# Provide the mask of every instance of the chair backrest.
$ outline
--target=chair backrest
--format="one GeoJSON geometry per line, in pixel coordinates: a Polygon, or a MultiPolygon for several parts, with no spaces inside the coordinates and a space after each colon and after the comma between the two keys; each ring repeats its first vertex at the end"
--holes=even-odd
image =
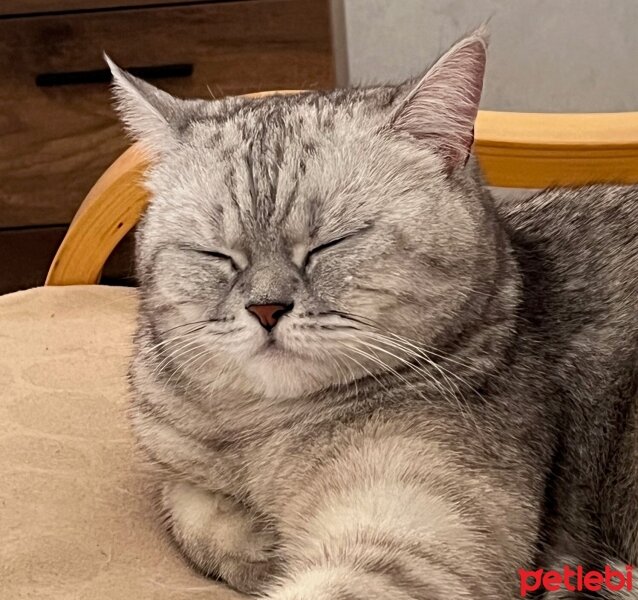
{"type": "MultiPolygon", "coordinates": [[[[540,188],[551,186],[574,186],[595,183],[638,184],[638,112],[599,114],[516,113],[480,111],[476,122],[474,150],[489,184],[497,187],[540,188]]],[[[99,282],[104,264],[121,239],[138,223],[150,199],[142,183],[148,161],[141,147],[134,145],[119,157],[97,181],[81,205],[54,259],[47,276],[46,285],[94,284],[99,282]]]]}

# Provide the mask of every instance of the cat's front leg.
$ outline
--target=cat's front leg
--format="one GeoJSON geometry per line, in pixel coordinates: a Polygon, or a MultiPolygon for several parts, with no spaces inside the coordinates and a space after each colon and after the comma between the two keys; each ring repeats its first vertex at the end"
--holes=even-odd
{"type": "Polygon", "coordinates": [[[276,567],[274,552],[276,541],[274,532],[252,511],[229,496],[218,492],[211,492],[187,482],[164,483],[161,500],[173,537],[183,554],[204,574],[220,578],[233,588],[245,593],[258,593],[275,573],[276,567]]]}

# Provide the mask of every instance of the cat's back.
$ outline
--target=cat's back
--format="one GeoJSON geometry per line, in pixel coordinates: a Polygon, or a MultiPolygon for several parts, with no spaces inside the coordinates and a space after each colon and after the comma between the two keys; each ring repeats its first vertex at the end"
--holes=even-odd
{"type": "Polygon", "coordinates": [[[523,376],[544,382],[537,390],[556,415],[570,413],[573,440],[582,436],[582,444],[590,446],[601,431],[608,439],[614,435],[608,428],[615,423],[622,430],[625,418],[619,419],[618,415],[636,411],[638,380],[638,186],[589,186],[581,188],[545,190],[528,199],[513,201],[501,200],[496,208],[508,233],[519,265],[522,286],[515,357],[511,367],[523,376]]]}
{"type": "Polygon", "coordinates": [[[606,186],[598,185],[579,188],[557,188],[544,191],[524,200],[500,200],[498,210],[511,238],[522,269],[527,306],[533,319],[545,320],[545,326],[562,335],[588,332],[601,334],[621,331],[635,338],[638,327],[638,186],[606,186]]]}
{"type": "Polygon", "coordinates": [[[557,439],[548,491],[554,509],[545,526],[548,564],[565,555],[578,556],[580,561],[607,561],[619,556],[631,561],[638,551],[637,540],[627,535],[628,525],[637,519],[638,480],[628,477],[627,466],[635,463],[638,446],[638,186],[593,186],[581,188],[548,190],[522,201],[500,201],[498,211],[511,239],[520,267],[523,281],[518,370],[529,373],[531,364],[537,377],[551,385],[538,397],[557,419],[552,423],[557,439]]]}

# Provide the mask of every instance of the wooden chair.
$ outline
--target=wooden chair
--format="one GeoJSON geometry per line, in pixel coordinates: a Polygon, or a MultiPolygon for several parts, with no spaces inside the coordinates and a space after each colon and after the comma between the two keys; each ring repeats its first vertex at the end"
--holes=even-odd
{"type": "MultiPolygon", "coordinates": [[[[0,297],[0,490],[4,491],[0,505],[0,539],[9,562],[0,566],[3,598],[97,598],[149,600],[237,600],[239,596],[195,574],[177,555],[152,516],[153,504],[144,473],[133,459],[134,445],[125,416],[128,400],[126,377],[138,300],[135,288],[96,285],[106,259],[125,234],[137,224],[149,200],[141,182],[148,163],[141,148],[133,145],[104,173],[84,200],[51,266],[46,286],[0,297]]],[[[491,185],[520,188],[605,182],[638,183],[638,113],[590,115],[528,114],[481,112],[476,127],[476,152],[491,185]]]]}

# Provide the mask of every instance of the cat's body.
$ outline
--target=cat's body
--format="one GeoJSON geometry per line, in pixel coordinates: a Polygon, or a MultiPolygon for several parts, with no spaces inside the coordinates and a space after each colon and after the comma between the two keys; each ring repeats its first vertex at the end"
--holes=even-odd
{"type": "MultiPolygon", "coordinates": [[[[183,420],[195,425],[190,435],[201,438],[208,457],[195,469],[202,456],[199,450],[178,462],[167,457],[185,442],[174,440],[158,458],[181,471],[184,477],[251,503],[278,531],[278,543],[292,546],[291,557],[314,566],[366,563],[357,553],[372,555],[367,571],[393,572],[396,579],[421,579],[424,589],[438,589],[428,570],[444,568],[452,579],[449,590],[485,586],[474,598],[514,598],[517,569],[535,565],[537,545],[543,565],[567,562],[601,568],[606,561],[638,561],[638,511],[636,374],[638,271],[638,189],[597,187],[566,192],[560,189],[502,207],[503,218],[511,233],[524,282],[518,321],[505,351],[506,363],[477,382],[475,395],[452,377],[439,379],[444,388],[456,382],[467,398],[459,407],[408,367],[398,369],[409,384],[390,375],[383,390],[373,378],[335,394],[328,408],[316,396],[292,408],[286,404],[279,413],[269,402],[238,408],[235,396],[183,420]],[[474,518],[495,537],[496,555],[485,539],[477,539],[463,552],[450,545],[450,529],[474,526],[474,518]],[[435,498],[450,502],[457,521],[440,524],[442,510],[427,498],[432,486],[435,498]],[[415,482],[428,485],[413,495],[404,487],[415,482]],[[429,540],[421,556],[415,551],[420,537],[429,540]],[[357,496],[362,477],[369,480],[368,491],[357,496]],[[396,495],[386,496],[389,487],[395,487],[396,495]],[[410,512],[417,506],[422,520],[410,512]],[[342,458],[356,451],[357,459],[342,458]],[[353,535],[360,522],[362,535],[353,535]]],[[[175,401],[192,411],[203,391],[196,387],[175,401]]],[[[373,597],[361,582],[347,575],[361,598],[373,597]]],[[[158,451],[157,439],[149,435],[151,452],[158,451]]]]}
{"type": "MultiPolygon", "coordinates": [[[[634,564],[638,561],[638,187],[595,187],[551,190],[519,203],[504,202],[499,211],[514,243],[525,282],[520,315],[531,323],[530,334],[542,342],[534,360],[543,359],[541,375],[556,386],[556,391],[544,401],[557,407],[555,454],[546,494],[545,521],[542,534],[551,549],[545,562],[576,555],[582,564],[597,566],[613,558],[634,564]]],[[[530,366],[529,357],[520,364],[525,370],[530,366]]]]}
{"type": "Polygon", "coordinates": [[[196,102],[183,106],[116,71],[127,121],[162,157],[148,179],[154,198],[138,242],[141,306],[136,355],[131,372],[134,393],[132,420],[142,448],[164,470],[162,505],[181,550],[201,569],[220,576],[236,587],[279,600],[518,598],[518,569],[567,563],[591,566],[638,561],[638,432],[636,391],[638,358],[638,189],[598,187],[544,192],[533,199],[495,206],[472,165],[464,167],[482,79],[485,43],[475,34],[452,49],[411,93],[405,88],[311,94],[279,99],[196,102]]]}

